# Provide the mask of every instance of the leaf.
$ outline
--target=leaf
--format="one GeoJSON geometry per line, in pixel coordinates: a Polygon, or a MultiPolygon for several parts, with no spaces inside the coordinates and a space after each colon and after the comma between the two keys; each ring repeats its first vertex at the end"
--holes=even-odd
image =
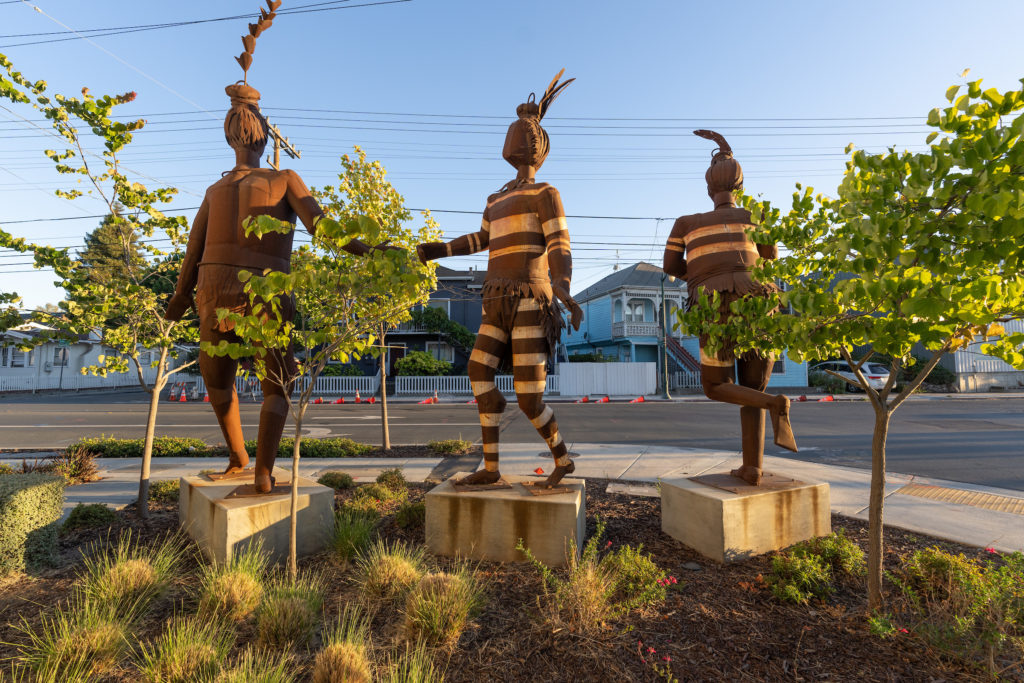
{"type": "Polygon", "coordinates": [[[947,100],[951,103],[953,102],[956,95],[960,88],[960,85],[954,85],[947,89],[945,96],[947,100]]]}
{"type": "Polygon", "coordinates": [[[251,66],[253,61],[252,55],[244,51],[241,55],[235,58],[241,67],[244,72],[247,72],[251,66]]]}

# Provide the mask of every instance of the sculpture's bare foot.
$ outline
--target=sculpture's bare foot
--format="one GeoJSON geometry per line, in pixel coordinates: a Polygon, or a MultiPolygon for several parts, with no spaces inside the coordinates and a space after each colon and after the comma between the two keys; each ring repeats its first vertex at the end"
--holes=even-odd
{"type": "Polygon", "coordinates": [[[756,486],[760,485],[761,479],[764,471],[760,468],[748,465],[744,465],[739,468],[735,469],[730,472],[731,476],[739,478],[751,485],[756,486]]]}
{"type": "Polygon", "coordinates": [[[778,396],[776,406],[769,409],[771,417],[774,435],[774,443],[781,447],[794,452],[798,451],[789,418],[790,400],[784,396],[778,396]]]}
{"type": "Polygon", "coordinates": [[[575,470],[575,465],[571,460],[568,465],[562,466],[556,466],[555,468],[544,482],[535,485],[544,488],[553,488],[558,485],[561,480],[565,475],[573,473],[575,470]]]}
{"type": "Polygon", "coordinates": [[[276,483],[276,478],[269,475],[257,475],[255,478],[254,487],[255,491],[262,494],[271,493],[276,483]]]}
{"type": "Polygon", "coordinates": [[[237,465],[229,462],[228,466],[222,474],[225,475],[238,474],[244,472],[245,468],[245,465],[237,465]]]}
{"type": "Polygon", "coordinates": [[[248,453],[241,456],[232,453],[229,456],[229,461],[226,469],[223,474],[231,474],[240,472],[248,465],[249,461],[248,453]]]}
{"type": "Polygon", "coordinates": [[[496,483],[501,477],[500,472],[483,469],[476,472],[454,482],[455,485],[487,485],[496,483]]]}

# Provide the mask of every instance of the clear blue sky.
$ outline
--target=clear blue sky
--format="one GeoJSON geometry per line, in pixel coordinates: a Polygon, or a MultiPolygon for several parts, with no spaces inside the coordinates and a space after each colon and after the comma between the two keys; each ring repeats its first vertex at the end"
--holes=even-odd
{"type": "MultiPolygon", "coordinates": [[[[514,174],[500,156],[505,129],[527,94],[542,89],[560,68],[576,79],[545,118],[553,149],[538,178],[558,186],[569,215],[670,217],[710,209],[702,177],[713,145],[690,134],[693,128],[713,128],[726,135],[745,169],[747,191],[786,203],[797,180],[831,192],[842,175],[845,145],[923,149],[925,116],[964,70],[1001,90],[1015,87],[1024,73],[1024,46],[1016,32],[1024,22],[1024,2],[751,2],[723,3],[526,0],[519,2],[421,0],[338,10],[374,0],[351,0],[346,3],[286,0],[281,10],[313,5],[325,11],[281,15],[258,42],[249,82],[261,90],[263,110],[303,152],[301,160],[285,160],[313,186],[332,181],[339,167],[337,157],[358,143],[388,168],[391,180],[412,207],[480,211],[487,196],[514,174]]],[[[139,99],[119,110],[150,121],[124,156],[125,165],[182,189],[176,208],[196,207],[205,188],[234,163],[220,129],[227,102],[223,88],[242,76],[236,61],[247,19],[213,22],[94,38],[117,59],[83,39],[26,46],[18,44],[65,36],[14,36],[65,30],[48,16],[78,30],[206,19],[258,11],[256,0],[189,2],[36,0],[42,14],[23,3],[1,0],[0,48],[28,78],[48,80],[51,91],[75,93],[86,85],[95,93],[137,90],[139,99]]],[[[78,245],[97,220],[21,223],[11,221],[103,213],[103,204],[86,198],[71,203],[51,196],[64,183],[41,152],[55,143],[0,109],[0,223],[10,232],[58,246],[78,245]]],[[[570,219],[577,291],[622,265],[645,259],[659,264],[670,222],[579,219],[570,219]]],[[[0,250],[0,291],[18,291],[30,307],[61,299],[50,274],[27,272],[26,259],[0,250]]],[[[436,215],[449,238],[478,228],[479,216],[442,213],[436,215]]],[[[485,255],[444,261],[449,267],[485,266],[485,255]]]]}

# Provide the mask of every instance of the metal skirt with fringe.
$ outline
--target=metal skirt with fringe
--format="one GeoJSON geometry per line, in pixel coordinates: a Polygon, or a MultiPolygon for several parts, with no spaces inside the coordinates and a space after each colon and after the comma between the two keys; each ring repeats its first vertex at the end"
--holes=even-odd
{"type": "MultiPolygon", "coordinates": [[[[547,344],[548,355],[554,352],[565,324],[562,307],[554,296],[550,282],[546,281],[528,281],[498,278],[492,278],[485,282],[482,289],[483,307],[483,321],[496,326],[511,333],[520,300],[525,297],[532,297],[540,305],[542,331],[547,344]]],[[[511,344],[508,344],[500,368],[505,369],[511,368],[511,344]]]]}

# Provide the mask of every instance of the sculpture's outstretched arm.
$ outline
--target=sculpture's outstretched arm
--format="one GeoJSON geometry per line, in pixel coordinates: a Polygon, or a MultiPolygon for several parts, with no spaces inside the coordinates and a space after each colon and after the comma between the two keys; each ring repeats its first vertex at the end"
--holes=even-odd
{"type": "Polygon", "coordinates": [[[188,309],[194,307],[193,293],[197,284],[199,265],[202,258],[205,246],[209,213],[209,206],[205,197],[194,220],[183,260],[181,266],[174,294],[168,303],[164,318],[174,321],[180,320],[188,309]]]}
{"type": "Polygon", "coordinates": [[[448,242],[434,242],[420,244],[417,248],[417,253],[422,263],[444,257],[468,255],[488,249],[490,232],[489,221],[485,212],[480,231],[458,237],[448,242]]]}
{"type": "MultiPolygon", "coordinates": [[[[324,215],[323,210],[312,196],[301,177],[295,171],[285,169],[284,173],[287,180],[287,191],[286,196],[290,206],[311,235],[315,235],[318,222],[324,215]]],[[[357,239],[353,239],[342,248],[353,255],[363,255],[370,251],[371,247],[357,239]]]]}
{"type": "Polygon", "coordinates": [[[760,257],[766,259],[777,259],[779,254],[777,245],[757,244],[756,247],[760,257]]]}
{"type": "Polygon", "coordinates": [[[666,274],[681,278],[686,278],[687,266],[685,258],[685,245],[684,236],[686,227],[682,217],[675,222],[667,242],[664,254],[663,269],[666,274]]]}

